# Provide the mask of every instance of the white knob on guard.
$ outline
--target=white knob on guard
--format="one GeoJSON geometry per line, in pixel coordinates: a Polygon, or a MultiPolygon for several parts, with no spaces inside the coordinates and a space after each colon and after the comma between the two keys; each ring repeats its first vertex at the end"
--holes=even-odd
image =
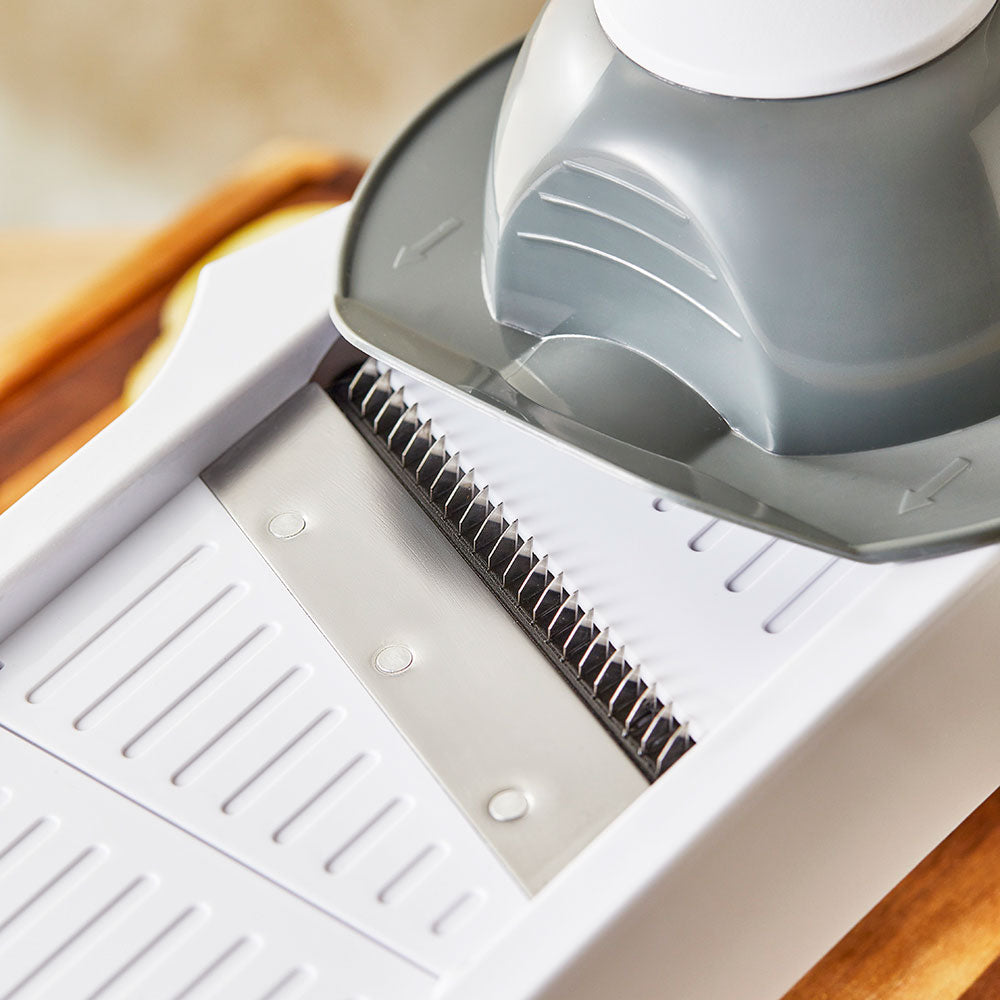
{"type": "Polygon", "coordinates": [[[595,0],[596,13],[607,36],[625,55],[659,78],[693,89],[725,96],[766,99],[804,98],[853,90],[879,83],[928,63],[959,43],[984,21],[994,6],[994,0],[595,0]]]}

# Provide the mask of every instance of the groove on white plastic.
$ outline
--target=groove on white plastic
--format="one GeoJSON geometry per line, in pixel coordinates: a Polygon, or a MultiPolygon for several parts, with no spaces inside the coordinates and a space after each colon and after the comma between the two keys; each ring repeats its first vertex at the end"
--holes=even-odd
{"type": "Polygon", "coordinates": [[[237,815],[247,809],[293,769],[296,764],[308,755],[332,732],[345,716],[344,710],[339,709],[324,709],[301,730],[296,733],[277,753],[268,759],[246,779],[222,805],[223,811],[230,815],[237,815]]]}
{"type": "Polygon", "coordinates": [[[647,681],[657,681],[663,696],[672,699],[677,717],[689,719],[696,740],[717,726],[852,601],[862,596],[888,569],[838,559],[828,572],[831,556],[660,501],[653,492],[623,480],[398,371],[395,383],[446,438],[451,452],[460,451],[463,460],[519,520],[522,537],[534,536],[536,551],[545,551],[564,573],[568,591],[580,590],[580,604],[596,608],[616,643],[624,645],[631,662],[640,664],[647,681]]]}
{"type": "Polygon", "coordinates": [[[996,0],[671,0],[592,0],[601,24],[611,41],[632,60],[660,78],[696,90],[733,97],[773,99],[804,98],[853,90],[887,80],[930,62],[963,40],[987,17],[996,0]]]}
{"type": "Polygon", "coordinates": [[[417,888],[447,857],[448,848],[440,844],[432,844],[423,848],[412,857],[383,885],[378,894],[381,903],[390,904],[402,900],[417,888]]]}
{"type": "Polygon", "coordinates": [[[2,645],[7,668],[0,675],[0,722],[399,953],[436,972],[454,965],[499,931],[526,903],[521,890],[204,485],[198,480],[2,645]],[[462,899],[473,896],[483,903],[463,921],[446,919],[462,899]]]}
{"type": "Polygon", "coordinates": [[[732,527],[730,523],[713,518],[691,538],[688,544],[691,549],[696,552],[705,552],[712,548],[728,534],[732,527]]]}
{"type": "Polygon", "coordinates": [[[208,546],[198,545],[174,565],[170,566],[165,573],[142,591],[67,656],[52,668],[26,695],[31,703],[41,703],[72,679],[79,670],[84,669],[88,660],[100,656],[107,643],[109,634],[127,618],[129,628],[138,628],[149,614],[153,614],[161,601],[167,598],[188,569],[195,566],[208,550],[208,546]]]}
{"type": "Polygon", "coordinates": [[[70,997],[91,1000],[189,1000],[293,1000],[297,998],[392,1000],[428,997],[434,980],[429,974],[133,804],[11,733],[0,730],[0,778],[12,791],[9,804],[0,811],[0,853],[9,853],[10,845],[32,841],[36,848],[0,870],[0,996],[5,1000],[45,1000],[70,997]]]}
{"type": "Polygon", "coordinates": [[[178,786],[190,785],[232,750],[283,703],[307,678],[312,671],[301,667],[293,667],[271,683],[245,707],[241,707],[238,713],[193,754],[171,777],[172,783],[178,786]]]}
{"type": "Polygon", "coordinates": [[[459,898],[448,910],[444,912],[432,926],[432,931],[437,934],[446,934],[454,930],[473,916],[478,909],[484,904],[485,899],[481,892],[470,892],[459,898]]]}
{"type": "Polygon", "coordinates": [[[837,581],[849,571],[849,566],[842,559],[830,558],[769,618],[764,623],[764,631],[770,634],[776,634],[791,626],[814,602],[819,601],[826,590],[834,586],[837,581]]]}
{"type": "Polygon", "coordinates": [[[357,830],[350,834],[345,842],[339,845],[325,865],[327,871],[334,874],[346,870],[362,857],[398,823],[404,818],[414,805],[413,800],[409,798],[396,798],[391,801],[357,830]]]}
{"type": "MultiPolygon", "coordinates": [[[[122,747],[122,754],[129,758],[140,756],[165,737],[178,725],[276,637],[279,631],[275,625],[264,625],[256,628],[227,652],[164,707],[122,747]]],[[[324,714],[324,719],[333,716],[339,718],[342,714],[328,709],[324,714]]]]}
{"type": "Polygon", "coordinates": [[[377,762],[373,754],[367,753],[360,753],[350,760],[311,797],[274,831],[272,838],[277,844],[292,844],[324,818],[339,802],[368,772],[372,770],[377,762]]]}
{"type": "Polygon", "coordinates": [[[765,541],[759,547],[725,582],[726,589],[734,593],[741,593],[748,589],[769,571],[772,567],[785,553],[786,548],[789,543],[784,543],[780,540],[772,538],[765,541]]]}
{"type": "Polygon", "coordinates": [[[6,843],[0,845],[0,878],[13,867],[26,861],[29,856],[42,846],[45,841],[59,828],[59,820],[52,815],[38,817],[6,843]]]}
{"type": "Polygon", "coordinates": [[[72,723],[79,732],[89,730],[103,722],[119,707],[125,704],[139,687],[183,654],[245,595],[246,587],[236,584],[225,586],[195,610],[151,651],[119,677],[90,704],[72,723]]]}

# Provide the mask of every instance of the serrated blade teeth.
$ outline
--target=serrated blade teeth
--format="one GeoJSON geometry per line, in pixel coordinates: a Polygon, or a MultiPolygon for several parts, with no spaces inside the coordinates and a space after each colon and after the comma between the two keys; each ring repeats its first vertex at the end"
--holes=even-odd
{"type": "Polygon", "coordinates": [[[487,568],[492,569],[495,564],[508,564],[511,554],[520,546],[519,523],[516,518],[500,534],[493,545],[487,557],[487,568]]]}
{"type": "Polygon", "coordinates": [[[489,487],[486,486],[476,492],[469,504],[462,513],[458,523],[459,531],[463,533],[476,529],[480,529],[489,517],[489,487]]]}
{"type": "Polygon", "coordinates": [[[502,502],[492,509],[480,526],[473,539],[473,548],[477,552],[494,541],[502,531],[505,523],[503,516],[504,506],[502,502]]]}
{"type": "Polygon", "coordinates": [[[451,481],[457,482],[460,471],[460,452],[456,453],[446,460],[430,484],[429,490],[432,500],[441,491],[445,489],[451,490],[451,481]]]}
{"type": "Polygon", "coordinates": [[[628,692],[630,686],[634,684],[638,690],[640,677],[638,667],[632,667],[632,669],[626,672],[615,689],[608,702],[608,711],[615,717],[616,711],[620,709],[623,702],[627,703],[629,699],[628,692]]]}
{"type": "Polygon", "coordinates": [[[634,703],[623,723],[622,735],[626,737],[642,717],[643,713],[650,705],[655,704],[656,698],[655,692],[657,688],[655,684],[644,686],[640,677],[639,681],[640,687],[634,703]]]}
{"type": "Polygon", "coordinates": [[[391,374],[388,370],[379,376],[366,393],[359,406],[360,411],[362,416],[367,417],[378,403],[379,407],[384,402],[383,397],[387,397],[392,394],[391,374]]]}
{"type": "MultiPolygon", "coordinates": [[[[420,423],[418,412],[418,404],[412,404],[401,413],[389,432],[387,438],[387,443],[390,449],[400,452],[411,443],[413,437],[420,423]]],[[[402,390],[398,391],[402,394],[402,390]]]]}
{"type": "Polygon", "coordinates": [[[372,420],[373,430],[377,433],[381,433],[384,427],[394,424],[405,407],[404,390],[400,388],[393,391],[385,401],[372,420]]]}
{"type": "Polygon", "coordinates": [[[349,398],[356,402],[358,398],[367,392],[373,382],[378,378],[379,374],[377,362],[372,358],[368,358],[360,367],[349,383],[348,392],[349,398]]]}
{"type": "Polygon", "coordinates": [[[553,577],[545,587],[532,608],[532,616],[537,620],[542,616],[543,612],[544,606],[553,602],[561,603],[564,597],[563,582],[563,574],[561,571],[557,576],[553,577]]]}
{"type": "Polygon", "coordinates": [[[518,601],[523,603],[537,587],[543,587],[548,573],[548,556],[546,555],[535,561],[518,590],[518,601]]]}
{"type": "Polygon", "coordinates": [[[567,596],[556,609],[547,627],[547,636],[550,640],[555,635],[560,634],[561,629],[568,627],[576,621],[579,605],[579,592],[575,591],[567,596]]]}
{"type": "MultiPolygon", "coordinates": [[[[432,422],[429,418],[421,424],[407,443],[401,454],[401,460],[405,467],[419,460],[422,463],[433,443],[433,433],[432,422]]],[[[416,472],[419,472],[419,464],[416,472]]]]}
{"type": "Polygon", "coordinates": [[[656,737],[658,731],[665,727],[669,730],[673,720],[673,707],[672,702],[666,702],[654,715],[646,726],[640,739],[639,750],[641,754],[645,754],[650,741],[656,737]]]}
{"type": "Polygon", "coordinates": [[[650,779],[655,779],[693,744],[687,722],[682,725],[673,713],[673,703],[661,703],[654,684],[646,684],[638,667],[629,664],[624,647],[615,649],[609,628],[598,628],[594,609],[581,609],[579,592],[567,593],[563,574],[550,570],[548,555],[536,555],[533,537],[521,540],[518,520],[506,521],[503,502],[492,506],[489,486],[476,487],[475,470],[463,471],[460,454],[449,455],[444,435],[436,439],[431,422],[420,418],[417,404],[407,405],[403,388],[393,389],[394,373],[368,358],[347,381],[339,382],[332,393],[354,421],[363,423],[364,436],[476,570],[508,610],[525,626],[532,619],[531,636],[558,669],[572,679],[572,687],[650,779]]]}
{"type": "Polygon", "coordinates": [[[517,577],[518,569],[523,570],[526,574],[530,567],[533,554],[534,539],[530,537],[520,545],[503,571],[502,578],[503,585],[510,585],[517,577]]]}
{"type": "Polygon", "coordinates": [[[588,661],[596,655],[600,657],[599,662],[603,665],[607,662],[610,643],[610,628],[605,628],[593,636],[581,655],[577,663],[577,675],[582,675],[588,661]]]}
{"type": "Polygon", "coordinates": [[[593,682],[592,689],[595,696],[603,688],[613,682],[617,682],[623,672],[625,663],[624,646],[611,652],[602,665],[593,682]]]}
{"type": "Polygon", "coordinates": [[[433,443],[422,457],[415,471],[414,476],[417,482],[421,484],[431,478],[431,488],[433,488],[434,482],[447,460],[446,436],[444,434],[433,443]]]}
{"type": "Polygon", "coordinates": [[[677,758],[672,756],[686,749],[690,738],[689,733],[689,725],[686,721],[672,733],[657,756],[654,773],[658,776],[672,760],[677,758]]]}
{"type": "Polygon", "coordinates": [[[563,644],[562,649],[564,657],[568,657],[571,647],[578,646],[583,642],[589,642],[592,636],[594,627],[594,614],[593,609],[589,609],[584,615],[579,618],[573,626],[563,644]]]}
{"type": "Polygon", "coordinates": [[[443,506],[446,517],[452,515],[455,510],[465,505],[471,498],[475,490],[474,469],[470,469],[456,484],[447,497],[443,506]]]}

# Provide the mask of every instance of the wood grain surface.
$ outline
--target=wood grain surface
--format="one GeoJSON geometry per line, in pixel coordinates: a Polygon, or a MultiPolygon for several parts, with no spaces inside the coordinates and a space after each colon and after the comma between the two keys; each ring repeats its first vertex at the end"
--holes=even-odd
{"type": "Polygon", "coordinates": [[[785,996],[784,1000],[998,1000],[1000,994],[1000,791],[989,798],[857,925],[785,996]]]}
{"type": "Polygon", "coordinates": [[[35,323],[40,315],[79,292],[98,278],[115,261],[126,255],[148,232],[137,228],[107,228],[70,231],[52,231],[29,229],[0,231],[0,345],[21,336],[23,330],[35,323]]]}
{"type": "MultiPolygon", "coordinates": [[[[120,413],[124,376],[158,334],[160,308],[172,284],[222,237],[271,209],[311,200],[339,200],[349,196],[361,173],[358,165],[321,151],[283,148],[260,156],[230,182],[108,268],[90,287],[13,335],[0,336],[0,511],[120,413]]],[[[883,900],[789,992],[783,1000],[1000,1000],[1000,791],[992,796],[883,900]]],[[[31,308],[24,300],[39,283],[28,280],[19,299],[14,287],[0,288],[0,332],[5,318],[31,308]]],[[[119,250],[96,237],[82,269],[119,250]]],[[[45,268],[44,237],[30,234],[30,258],[45,268]]],[[[16,253],[16,237],[8,233],[2,252],[16,253]]],[[[54,239],[53,260],[67,245],[54,239]]]]}

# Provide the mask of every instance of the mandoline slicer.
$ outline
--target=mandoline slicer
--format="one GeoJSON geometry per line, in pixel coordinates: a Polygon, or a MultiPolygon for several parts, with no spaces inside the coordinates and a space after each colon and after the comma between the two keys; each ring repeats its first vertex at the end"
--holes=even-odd
{"type": "Polygon", "coordinates": [[[776,999],[1000,782],[998,642],[1000,387],[1000,75],[991,2],[757,2],[550,0],[526,42],[474,71],[421,116],[372,171],[355,201],[208,267],[176,353],[134,406],[0,518],[0,997],[4,1000],[419,1000],[776,999]]]}

